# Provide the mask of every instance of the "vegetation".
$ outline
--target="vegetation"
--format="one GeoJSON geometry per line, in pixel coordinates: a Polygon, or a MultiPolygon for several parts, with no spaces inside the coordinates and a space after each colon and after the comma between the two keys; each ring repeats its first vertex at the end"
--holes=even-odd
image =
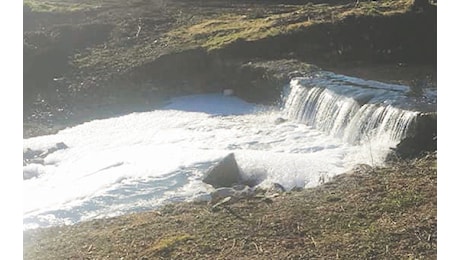
{"type": "MultiPolygon", "coordinates": [[[[314,24],[336,22],[353,15],[391,15],[405,12],[410,8],[412,1],[404,0],[363,1],[357,5],[355,1],[336,1],[320,3],[309,3],[292,5],[286,4],[247,4],[236,2],[227,7],[218,1],[206,3],[202,2],[194,3],[194,9],[186,10],[183,2],[159,1],[147,1],[133,0],[124,2],[104,0],[96,1],[87,1],[25,0],[24,5],[33,12],[64,13],[93,10],[95,22],[112,24],[114,29],[108,41],[103,44],[97,44],[86,50],[84,48],[75,52],[70,63],[83,70],[113,73],[123,72],[149,62],[166,53],[200,47],[210,50],[223,48],[229,44],[239,40],[253,41],[285,34],[304,29],[314,24]],[[213,5],[217,6],[211,9],[213,5]]],[[[34,42],[25,42],[33,46],[34,42]]],[[[53,26],[59,26],[54,22],[53,26]]]]}
{"type": "Polygon", "coordinates": [[[276,11],[266,12],[262,9],[254,9],[249,13],[241,15],[225,14],[216,17],[206,18],[192,25],[188,25],[172,31],[167,35],[178,39],[178,42],[184,42],[201,46],[211,50],[225,47],[228,44],[238,40],[253,41],[282,34],[286,34],[319,23],[324,23],[337,22],[347,17],[354,15],[392,15],[405,12],[410,8],[412,1],[387,1],[364,1],[358,4],[349,2],[344,4],[307,3],[303,5],[280,5],[274,8],[276,11]]]}
{"type": "Polygon", "coordinates": [[[87,11],[96,8],[100,7],[100,5],[95,4],[94,1],[83,1],[79,2],[62,0],[57,1],[55,0],[44,1],[38,0],[24,0],[23,4],[24,8],[28,8],[31,12],[44,12],[63,13],[81,11],[87,11]]]}
{"type": "MultiPolygon", "coordinates": [[[[95,109],[132,111],[134,106],[146,101],[144,96],[153,85],[141,81],[152,78],[155,69],[169,63],[175,77],[181,77],[180,65],[196,66],[205,56],[190,57],[170,54],[201,48],[208,53],[223,51],[240,42],[255,42],[301,34],[311,44],[293,48],[283,46],[286,52],[275,55],[277,59],[294,58],[310,63],[313,55],[322,52],[320,58],[337,72],[382,80],[390,78],[394,80],[427,76],[417,67],[394,66],[398,60],[420,46],[420,52],[431,56],[429,41],[407,36],[415,30],[402,21],[399,37],[407,37],[399,54],[394,54],[402,39],[374,33],[368,27],[357,31],[354,23],[350,23],[347,32],[356,31],[344,38],[331,40],[317,37],[312,29],[322,25],[330,25],[329,29],[355,18],[375,19],[399,17],[412,11],[414,0],[345,1],[321,0],[285,3],[274,0],[259,1],[217,0],[196,1],[174,0],[24,0],[24,93],[31,95],[24,103],[24,128],[32,129],[29,135],[48,133],[69,125],[68,121],[60,126],[50,119],[57,115],[87,120],[96,114],[95,109]],[[371,68],[361,62],[361,67],[331,62],[333,55],[345,57],[350,57],[373,62],[376,54],[394,63],[377,68],[382,78],[370,74],[371,68]],[[115,88],[114,81],[126,88],[115,88]],[[369,35],[378,35],[382,38],[370,39],[369,35]],[[158,67],[151,65],[164,58],[158,67]],[[363,50],[359,58],[354,50],[363,50]],[[53,98],[59,101],[53,104],[48,101],[53,98]],[[330,46],[318,50],[315,46],[330,46]],[[116,93],[123,98],[113,98],[116,93]]],[[[424,158],[366,171],[356,171],[342,175],[317,188],[288,192],[269,199],[259,197],[244,199],[214,211],[205,203],[180,203],[166,206],[160,210],[86,222],[76,225],[24,231],[24,259],[315,259],[435,259],[437,246],[436,215],[436,154],[424,158]]],[[[208,71],[213,64],[202,67],[201,75],[195,75],[199,86],[203,82],[202,78],[216,71],[208,71]]],[[[278,63],[262,62],[266,74],[278,67],[278,63]]],[[[159,89],[150,101],[174,91],[159,89]]],[[[429,27],[421,29],[421,36],[431,37],[433,30],[429,27]]],[[[262,46],[270,54],[275,45],[262,46]]],[[[252,74],[244,76],[246,81],[253,82],[252,74]]],[[[249,88],[240,82],[233,83],[242,88],[249,88]]],[[[175,85],[161,82],[160,87],[175,85]]],[[[406,20],[415,24],[421,20],[406,20]]]]}
{"type": "MultiPolygon", "coordinates": [[[[23,25],[24,31],[23,47],[24,51],[24,137],[46,134],[56,130],[56,122],[68,124],[79,114],[80,119],[89,119],[93,112],[83,115],[82,110],[88,109],[112,102],[111,106],[124,102],[127,93],[138,95],[134,91],[147,93],[156,88],[155,101],[174,93],[179,94],[181,89],[176,82],[194,81],[196,88],[211,90],[225,78],[232,88],[248,88],[245,93],[255,92],[249,86],[234,82],[236,77],[226,75],[242,70],[237,67],[250,61],[266,60],[294,59],[326,68],[352,68],[358,64],[366,68],[381,62],[389,65],[425,62],[434,67],[436,60],[436,8],[413,8],[415,3],[427,2],[418,0],[382,0],[376,1],[334,0],[290,1],[267,0],[263,1],[217,0],[195,1],[177,0],[25,0],[23,25]],[[163,81],[153,87],[150,83],[163,81]],[[193,58],[189,53],[198,53],[193,58]],[[414,26],[422,28],[414,31],[414,26]],[[345,62],[354,62],[351,66],[345,62]]],[[[412,67],[399,66],[391,71],[397,73],[412,67]]],[[[260,87],[257,91],[259,96],[265,96],[258,92],[269,89],[260,87]]],[[[246,75],[248,85],[255,81],[246,75]]]]}
{"type": "Polygon", "coordinates": [[[76,225],[26,231],[24,235],[24,259],[104,259],[299,259],[435,259],[437,250],[436,175],[436,154],[419,159],[396,164],[389,167],[355,171],[338,176],[330,182],[315,188],[284,193],[270,199],[257,197],[245,199],[213,211],[207,203],[183,203],[168,205],[160,210],[80,223],[76,225]]]}

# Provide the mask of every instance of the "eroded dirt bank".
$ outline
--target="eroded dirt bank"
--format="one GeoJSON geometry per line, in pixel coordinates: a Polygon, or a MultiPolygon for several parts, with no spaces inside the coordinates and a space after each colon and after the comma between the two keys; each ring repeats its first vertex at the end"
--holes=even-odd
{"type": "Polygon", "coordinates": [[[433,85],[436,81],[436,5],[419,5],[412,1],[371,1],[358,4],[354,1],[307,1],[299,3],[263,2],[244,2],[200,1],[192,3],[180,1],[102,1],[98,4],[82,0],[60,2],[33,0],[24,3],[24,137],[50,133],[78,122],[136,111],[153,109],[170,96],[217,91],[232,87],[240,97],[253,102],[272,103],[277,101],[281,88],[296,71],[302,74],[318,67],[354,76],[413,85],[422,80],[433,85]]]}

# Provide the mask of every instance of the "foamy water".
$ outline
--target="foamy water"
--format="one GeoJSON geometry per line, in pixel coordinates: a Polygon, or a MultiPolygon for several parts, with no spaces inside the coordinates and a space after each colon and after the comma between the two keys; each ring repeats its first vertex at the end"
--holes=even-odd
{"type": "Polygon", "coordinates": [[[290,120],[282,123],[275,123],[278,117],[288,117],[288,113],[279,109],[251,104],[235,97],[217,94],[178,97],[162,109],[150,112],[134,113],[125,116],[88,122],[78,126],[66,129],[54,135],[24,139],[23,149],[44,150],[62,142],[69,147],[49,154],[44,160],[44,164],[30,164],[24,167],[24,172],[31,172],[39,177],[24,180],[24,229],[64,224],[152,209],[166,202],[190,200],[206,198],[213,187],[201,182],[203,172],[232,151],[246,178],[257,178],[263,187],[275,182],[289,189],[296,187],[313,187],[321,182],[346,171],[358,163],[381,165],[389,147],[395,144],[385,140],[379,143],[376,139],[354,144],[324,133],[304,123],[290,120]]]}

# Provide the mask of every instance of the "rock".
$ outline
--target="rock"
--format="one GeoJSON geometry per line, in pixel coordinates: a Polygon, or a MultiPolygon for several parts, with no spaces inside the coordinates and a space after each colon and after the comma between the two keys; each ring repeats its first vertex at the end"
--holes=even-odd
{"type": "Polygon", "coordinates": [[[65,149],[69,147],[65,144],[66,143],[60,142],[56,144],[55,146],[58,150],[61,149],[65,149]]]}
{"type": "Polygon", "coordinates": [[[402,140],[394,149],[393,147],[393,153],[391,153],[387,156],[386,161],[391,161],[401,159],[412,159],[422,155],[426,153],[432,152],[437,150],[437,113],[423,113],[416,117],[415,125],[413,124],[412,128],[409,132],[408,136],[402,140]]]}
{"type": "Polygon", "coordinates": [[[43,166],[44,162],[44,159],[40,157],[36,157],[38,158],[34,158],[27,162],[27,163],[34,164],[42,164],[43,166]]]}
{"type": "Polygon", "coordinates": [[[286,191],[286,190],[281,184],[277,183],[272,183],[271,187],[268,190],[268,192],[273,193],[282,193],[286,191]]]}
{"type": "Polygon", "coordinates": [[[204,176],[203,181],[204,182],[211,185],[215,188],[226,187],[231,187],[236,184],[240,183],[241,179],[241,176],[239,168],[237,164],[233,152],[225,157],[216,165],[206,172],[204,176]]]}
{"type": "Polygon", "coordinates": [[[260,192],[262,193],[262,197],[260,197],[264,200],[268,200],[265,202],[272,202],[271,199],[279,196],[283,193],[287,191],[286,190],[281,184],[277,183],[272,183],[267,189],[263,189],[258,192],[260,192]]]}
{"type": "Polygon", "coordinates": [[[351,172],[356,173],[364,174],[365,173],[369,173],[373,170],[372,166],[371,166],[367,164],[357,164],[352,168],[351,172]]]}
{"type": "Polygon", "coordinates": [[[303,190],[305,188],[296,186],[294,187],[289,191],[294,192],[299,192],[303,190]]]}
{"type": "Polygon", "coordinates": [[[57,143],[52,147],[44,151],[40,150],[33,150],[29,148],[25,148],[27,149],[23,152],[23,166],[30,164],[44,164],[44,158],[50,154],[56,151],[69,148],[68,147],[68,146],[62,142],[58,142],[60,143],[57,143]]]}
{"type": "Polygon", "coordinates": [[[277,125],[283,123],[287,121],[288,120],[283,118],[279,117],[281,118],[278,118],[273,122],[277,125]]]}
{"type": "Polygon", "coordinates": [[[218,188],[209,195],[211,195],[211,199],[210,203],[213,204],[221,200],[229,197],[230,198],[229,202],[234,202],[240,199],[250,197],[254,195],[254,190],[248,186],[244,185],[237,185],[233,187],[224,187],[218,188]]]}
{"type": "Polygon", "coordinates": [[[46,155],[50,154],[56,151],[64,149],[67,149],[68,147],[65,143],[61,142],[57,143],[56,144],[56,145],[50,148],[46,151],[46,155]]]}
{"type": "Polygon", "coordinates": [[[233,196],[235,192],[236,191],[232,188],[228,187],[220,187],[222,188],[217,188],[217,189],[210,193],[211,197],[211,203],[214,203],[224,198],[233,196]]]}
{"type": "Polygon", "coordinates": [[[361,106],[365,105],[366,104],[373,98],[374,98],[374,94],[362,94],[360,95],[359,95],[355,97],[354,98],[357,103],[361,106]]]}
{"type": "Polygon", "coordinates": [[[33,150],[29,148],[27,148],[23,153],[23,160],[30,160],[38,156],[42,153],[44,152],[40,150],[33,150]]]}

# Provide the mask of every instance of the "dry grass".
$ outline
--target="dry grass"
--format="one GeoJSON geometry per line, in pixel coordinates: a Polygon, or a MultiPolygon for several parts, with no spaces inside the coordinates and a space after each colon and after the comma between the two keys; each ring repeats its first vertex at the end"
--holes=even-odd
{"type": "Polygon", "coordinates": [[[406,12],[411,5],[413,1],[403,0],[397,1],[364,1],[358,5],[352,4],[314,4],[310,3],[298,6],[281,5],[270,8],[277,11],[267,12],[261,9],[252,10],[246,14],[241,15],[225,14],[209,18],[204,17],[194,24],[183,26],[169,32],[168,36],[180,42],[204,47],[211,50],[222,48],[229,44],[239,40],[252,41],[288,33],[302,29],[318,23],[324,23],[337,22],[350,16],[385,15],[392,15],[406,12]]]}
{"type": "Polygon", "coordinates": [[[165,206],[162,210],[135,214],[115,218],[92,221],[70,226],[33,230],[24,233],[24,259],[187,259],[436,259],[437,239],[436,186],[436,155],[366,172],[354,172],[341,175],[322,186],[297,192],[289,192],[270,200],[251,199],[243,200],[213,212],[206,203],[182,203],[165,206]]]}
{"type": "Polygon", "coordinates": [[[61,13],[83,11],[88,11],[92,9],[100,8],[101,7],[100,3],[103,1],[72,1],[58,0],[60,1],[52,0],[24,0],[23,5],[28,7],[31,11],[36,12],[48,12],[61,13]]]}
{"type": "MultiPolygon", "coordinates": [[[[101,23],[113,25],[113,30],[106,42],[75,51],[70,61],[77,69],[89,74],[101,72],[112,74],[120,74],[153,61],[162,55],[200,47],[210,50],[221,49],[239,40],[252,41],[293,33],[304,30],[315,24],[338,22],[350,16],[380,16],[406,12],[413,0],[401,0],[363,1],[357,6],[354,1],[345,2],[327,1],[317,4],[309,3],[297,5],[266,3],[225,2],[219,0],[203,1],[191,3],[182,1],[161,0],[131,0],[127,1],[111,0],[90,1],[86,0],[25,0],[24,4],[34,12],[60,15],[68,13],[69,17],[75,12],[91,11],[91,18],[82,18],[81,23],[101,23]]],[[[61,26],[52,19],[53,24],[43,24],[43,28],[61,26]]],[[[75,23],[76,20],[65,21],[75,23]]]]}

